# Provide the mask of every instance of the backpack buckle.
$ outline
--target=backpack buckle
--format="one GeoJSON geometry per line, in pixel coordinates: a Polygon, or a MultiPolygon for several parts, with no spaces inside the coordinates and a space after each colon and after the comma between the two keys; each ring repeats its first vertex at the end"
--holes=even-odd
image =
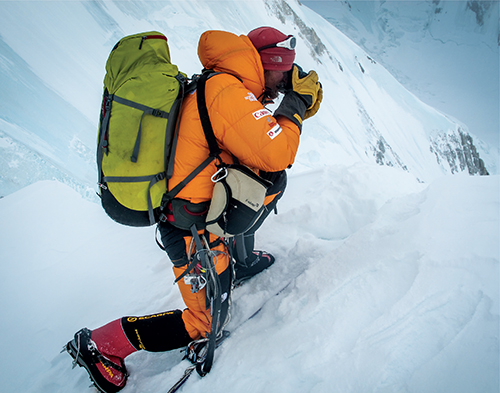
{"type": "Polygon", "coordinates": [[[167,112],[162,111],[158,109],[153,109],[151,112],[152,115],[156,117],[166,117],[165,114],[167,112]]]}

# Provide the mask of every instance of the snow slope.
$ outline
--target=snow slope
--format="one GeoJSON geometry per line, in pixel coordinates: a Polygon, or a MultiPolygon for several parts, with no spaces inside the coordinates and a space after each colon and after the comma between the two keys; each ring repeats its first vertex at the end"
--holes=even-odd
{"type": "MultiPolygon", "coordinates": [[[[292,177],[278,216],[271,216],[258,234],[258,244],[278,256],[274,266],[233,292],[232,335],[217,352],[213,370],[206,378],[192,377],[184,391],[197,392],[232,391],[242,393],[278,391],[289,392],[469,392],[496,393],[499,388],[499,177],[444,176],[427,186],[417,183],[411,175],[394,168],[358,164],[351,166],[331,166],[292,177]]],[[[128,228],[114,223],[95,205],[57,181],[38,182],[0,200],[3,233],[0,242],[2,311],[0,321],[4,339],[0,342],[2,391],[47,393],[87,391],[89,381],[83,369],[72,370],[70,356],[58,350],[83,326],[94,328],[123,315],[139,315],[183,307],[168,259],[154,242],[154,228],[128,228]]],[[[163,392],[184,372],[179,351],[159,354],[139,352],[126,359],[132,377],[123,392],[163,392]]]]}

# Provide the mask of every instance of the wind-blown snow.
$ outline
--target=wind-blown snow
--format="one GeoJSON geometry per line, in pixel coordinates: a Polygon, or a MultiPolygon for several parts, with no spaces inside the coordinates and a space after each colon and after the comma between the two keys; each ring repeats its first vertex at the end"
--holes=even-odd
{"type": "MultiPolygon", "coordinates": [[[[258,246],[277,256],[275,265],[234,291],[230,337],[217,351],[213,371],[203,379],[194,374],[183,390],[193,392],[233,391],[240,393],[271,392],[477,392],[496,393],[499,389],[499,238],[500,176],[455,175],[430,152],[429,136],[455,134],[466,125],[452,121],[407,92],[382,66],[371,62],[363,51],[316,14],[296,2],[267,1],[201,2],[0,2],[0,81],[2,88],[0,119],[0,186],[4,197],[0,199],[0,296],[1,308],[0,375],[3,391],[49,393],[86,391],[90,382],[83,368],[71,369],[71,357],[58,351],[84,325],[91,329],[124,315],[141,315],[183,307],[167,256],[154,243],[154,228],[129,228],[114,223],[91,197],[96,177],[93,155],[104,65],[110,49],[122,35],[155,29],[168,33],[173,61],[189,74],[201,70],[195,51],[199,35],[206,29],[225,29],[241,35],[260,25],[271,25],[299,36],[298,61],[307,69],[317,69],[326,93],[320,113],[305,123],[299,152],[277,215],[272,215],[257,234],[258,246]]],[[[166,392],[185,370],[180,351],[158,354],[139,352],[126,359],[131,376],[124,392],[166,392]]]]}
{"type": "MultiPolygon", "coordinates": [[[[190,392],[229,391],[248,393],[271,391],[302,392],[498,392],[499,264],[499,177],[444,177],[425,187],[397,169],[358,164],[353,166],[331,167],[291,177],[289,188],[280,206],[280,214],[269,219],[258,234],[258,245],[275,253],[277,260],[274,266],[234,291],[230,338],[218,349],[213,371],[204,379],[194,376],[188,383],[190,392]]],[[[39,182],[0,200],[3,231],[0,248],[2,313],[0,321],[4,338],[0,344],[3,392],[84,392],[90,381],[82,369],[71,370],[71,357],[58,351],[83,325],[92,329],[123,315],[139,315],[183,307],[168,259],[154,242],[154,228],[129,228],[113,223],[97,204],[87,201],[59,182],[39,182]]],[[[184,371],[180,351],[162,354],[139,352],[126,359],[132,375],[124,392],[166,391],[184,371]]]]}

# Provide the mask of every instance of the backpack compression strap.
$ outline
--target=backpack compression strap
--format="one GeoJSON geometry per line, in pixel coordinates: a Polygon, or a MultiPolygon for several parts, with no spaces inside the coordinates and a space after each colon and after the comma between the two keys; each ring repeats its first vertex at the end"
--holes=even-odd
{"type": "Polygon", "coordinates": [[[146,114],[161,118],[168,119],[169,115],[169,112],[162,111],[158,109],[152,108],[114,95],[113,100],[119,103],[142,111],[143,113],[140,120],[138,132],[135,143],[132,156],[131,157],[131,162],[137,162],[140,147],[140,143],[142,132],[142,120],[146,114]]]}

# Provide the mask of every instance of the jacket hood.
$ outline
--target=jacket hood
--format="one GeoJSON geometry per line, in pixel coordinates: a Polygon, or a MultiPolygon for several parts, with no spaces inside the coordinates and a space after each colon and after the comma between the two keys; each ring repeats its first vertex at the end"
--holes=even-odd
{"type": "Polygon", "coordinates": [[[244,35],[238,36],[229,32],[212,30],[203,33],[200,39],[198,47],[198,55],[204,68],[231,74],[239,78],[243,83],[245,87],[258,97],[263,93],[265,88],[264,71],[260,57],[257,51],[248,37],[244,35]]]}

